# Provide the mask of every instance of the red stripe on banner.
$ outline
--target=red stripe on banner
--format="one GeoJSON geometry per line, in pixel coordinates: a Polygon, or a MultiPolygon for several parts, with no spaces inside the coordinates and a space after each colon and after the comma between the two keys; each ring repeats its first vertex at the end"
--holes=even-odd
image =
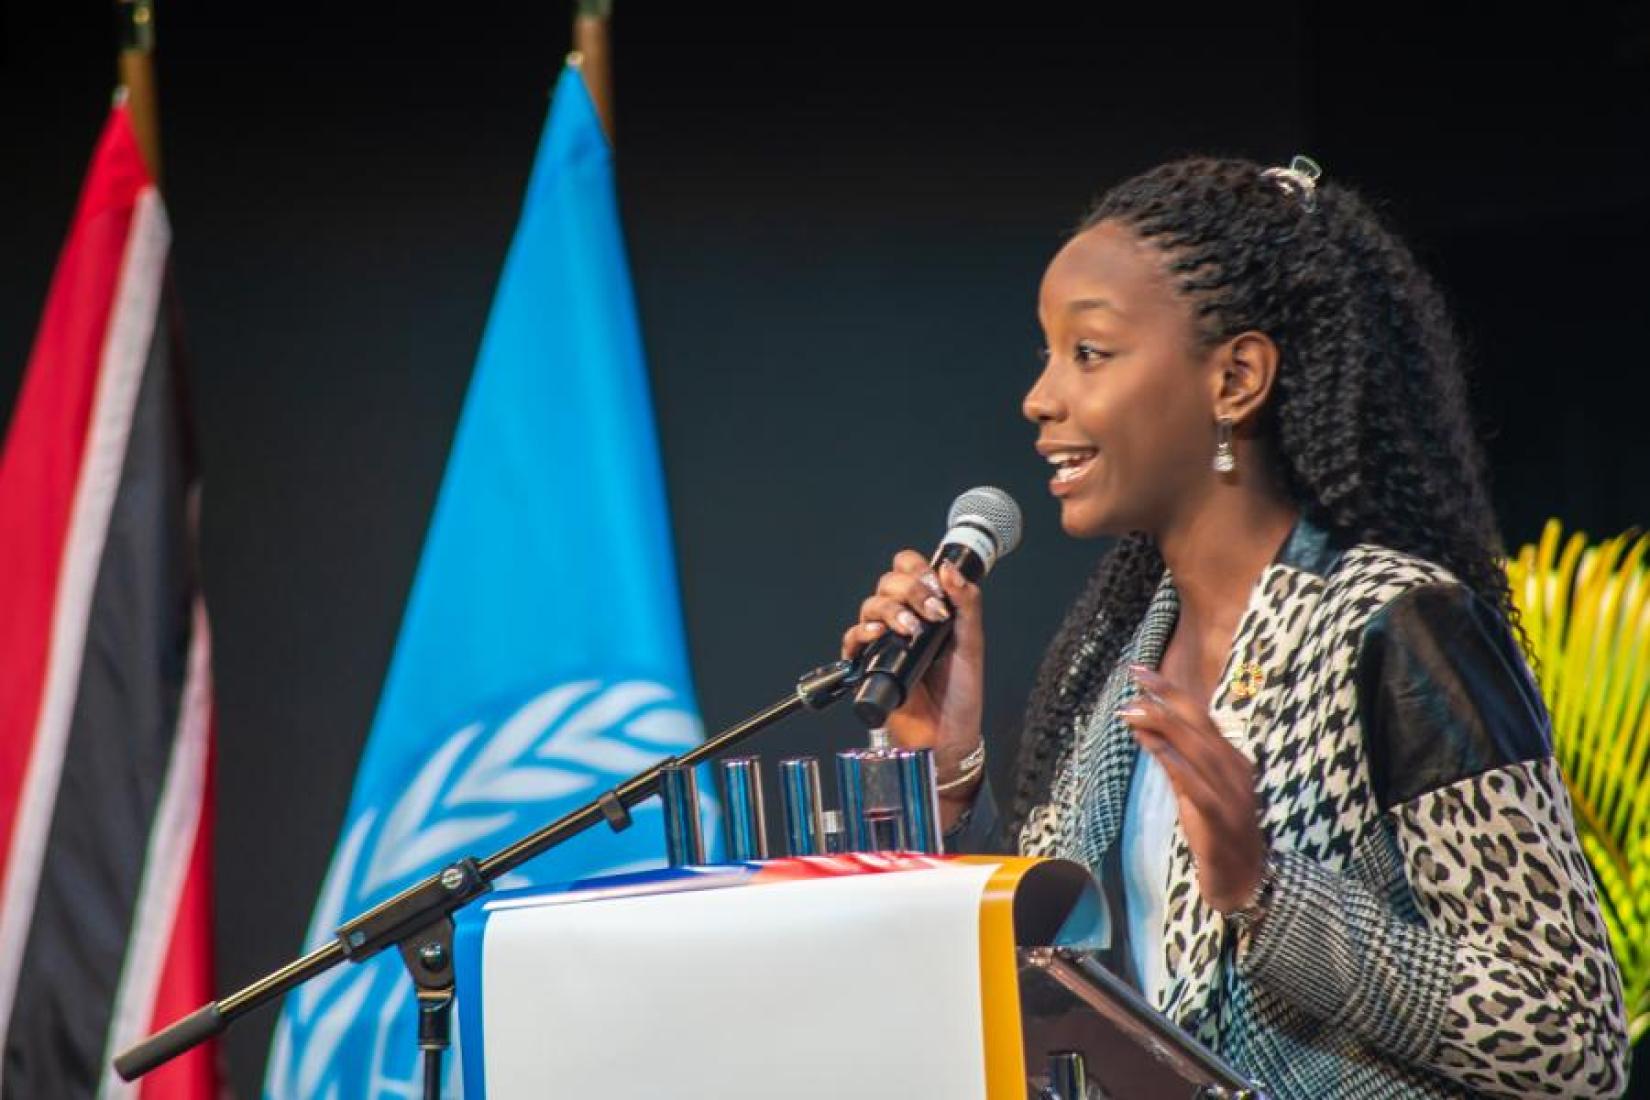
{"type": "Polygon", "coordinates": [[[98,382],[98,374],[136,197],[150,182],[124,109],[115,110],[100,139],[67,242],[61,253],[0,461],[0,609],[0,744],[0,879],[6,875],[16,814],[29,762],[44,683],[60,568],[98,382]]]}
{"type": "MultiPolygon", "coordinates": [[[[206,762],[206,778],[190,866],[177,909],[177,915],[156,996],[149,1031],[155,1032],[211,1001],[215,994],[212,913],[213,883],[212,868],[215,792],[216,716],[210,724],[206,762]]],[[[214,1100],[218,1095],[219,1042],[213,1039],[141,1078],[139,1100],[214,1100]]]]}
{"type": "Polygon", "coordinates": [[[916,871],[944,866],[952,862],[951,857],[909,852],[881,852],[877,853],[846,853],[835,855],[788,857],[761,862],[752,882],[756,884],[867,874],[916,871]]]}

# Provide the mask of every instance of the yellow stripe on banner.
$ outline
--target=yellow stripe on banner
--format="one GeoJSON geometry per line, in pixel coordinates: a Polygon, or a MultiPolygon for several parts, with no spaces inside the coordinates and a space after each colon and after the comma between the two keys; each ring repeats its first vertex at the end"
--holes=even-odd
{"type": "Polygon", "coordinates": [[[1023,1032],[1018,989],[1018,963],[1014,922],[1014,899],[1022,878],[1040,860],[1023,857],[958,857],[959,862],[999,865],[985,886],[980,909],[980,961],[982,1020],[988,1100],[1023,1100],[1026,1094],[1023,1032]]]}

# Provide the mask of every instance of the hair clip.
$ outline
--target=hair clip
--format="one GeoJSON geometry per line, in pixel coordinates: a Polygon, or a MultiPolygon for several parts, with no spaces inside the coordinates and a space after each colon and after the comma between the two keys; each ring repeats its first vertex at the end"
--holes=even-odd
{"type": "Polygon", "coordinates": [[[1295,155],[1287,168],[1275,167],[1262,170],[1261,176],[1275,180],[1286,192],[1291,192],[1299,196],[1305,209],[1310,212],[1316,209],[1316,181],[1322,176],[1322,170],[1316,161],[1304,155],[1295,155]]]}

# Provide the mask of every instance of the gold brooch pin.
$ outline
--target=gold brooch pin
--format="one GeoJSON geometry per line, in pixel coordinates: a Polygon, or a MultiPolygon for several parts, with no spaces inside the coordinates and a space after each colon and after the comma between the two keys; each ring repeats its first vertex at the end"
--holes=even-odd
{"type": "Polygon", "coordinates": [[[1264,685],[1266,677],[1265,671],[1259,664],[1251,662],[1242,662],[1233,672],[1229,686],[1232,695],[1236,700],[1245,701],[1254,697],[1264,685]]]}

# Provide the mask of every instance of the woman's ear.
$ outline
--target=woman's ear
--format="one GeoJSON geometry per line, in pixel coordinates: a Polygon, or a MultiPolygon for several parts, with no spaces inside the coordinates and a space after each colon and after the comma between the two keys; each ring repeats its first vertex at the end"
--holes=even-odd
{"type": "Polygon", "coordinates": [[[1269,398],[1276,378],[1280,356],[1278,347],[1267,334],[1257,331],[1246,331],[1226,341],[1216,354],[1214,409],[1217,419],[1229,419],[1240,428],[1253,420],[1269,398]]]}

